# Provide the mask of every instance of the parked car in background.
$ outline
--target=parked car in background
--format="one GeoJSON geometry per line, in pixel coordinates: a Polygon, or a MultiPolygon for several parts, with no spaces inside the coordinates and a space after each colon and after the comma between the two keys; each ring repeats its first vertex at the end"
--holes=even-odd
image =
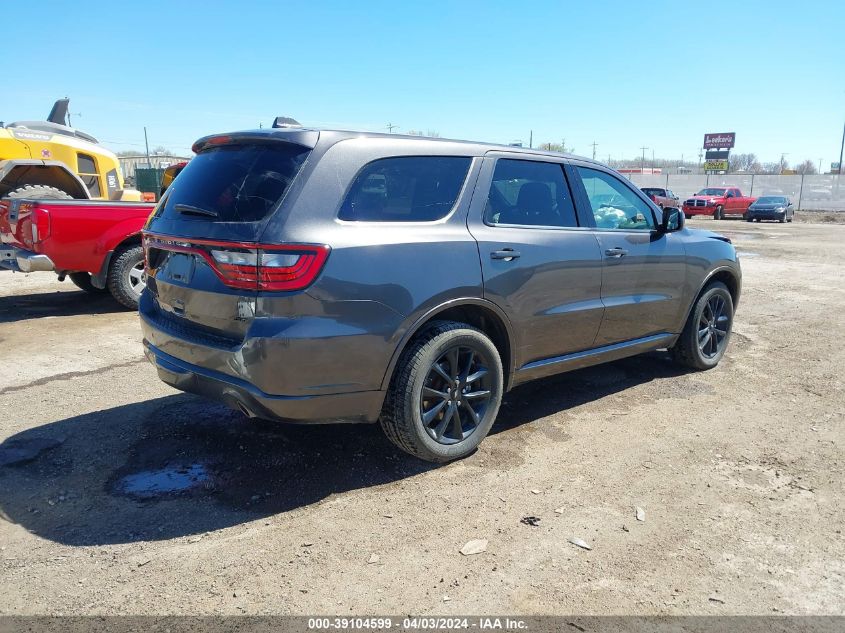
{"type": "Polygon", "coordinates": [[[749,206],[754,202],[755,198],[744,196],[738,187],[708,187],[700,191],[694,196],[684,201],[682,209],[687,216],[700,215],[712,215],[714,219],[722,219],[728,215],[741,215],[744,219],[749,206]]]}
{"type": "Polygon", "coordinates": [[[62,281],[67,277],[79,288],[90,293],[110,292],[118,302],[131,309],[137,309],[138,301],[145,282],[143,251],[141,244],[141,228],[155,205],[150,203],[114,202],[83,200],[60,200],[2,199],[0,203],[0,267],[23,272],[54,271],[62,281]]]}
{"type": "Polygon", "coordinates": [[[687,229],[679,209],[662,212],[639,190],[614,171],[590,159],[520,148],[385,134],[308,130],[294,127],[209,136],[194,144],[196,154],[161,200],[144,231],[148,278],[139,306],[145,352],[162,380],[178,389],[218,399],[248,416],[300,422],[379,421],[388,438],[404,451],[426,460],[443,462],[469,455],[489,432],[506,390],[533,379],[665,347],[679,363],[700,370],[716,367],[726,350],[742,282],[738,259],[730,240],[712,232],[687,229]]]}
{"type": "Polygon", "coordinates": [[[676,195],[669,189],[653,187],[644,187],[640,189],[660,208],[671,207],[677,208],[680,207],[680,201],[677,195],[676,195]]]}
{"type": "Polygon", "coordinates": [[[764,220],[776,220],[780,222],[793,222],[794,210],[792,203],[787,197],[781,196],[762,196],[753,203],[749,207],[745,217],[748,222],[764,220]]]}

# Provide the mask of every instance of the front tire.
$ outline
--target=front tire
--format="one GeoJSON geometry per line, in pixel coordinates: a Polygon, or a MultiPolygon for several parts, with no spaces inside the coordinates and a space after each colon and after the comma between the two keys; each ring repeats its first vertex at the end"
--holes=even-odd
{"type": "Polygon", "coordinates": [[[670,350],[675,361],[688,367],[699,370],[706,370],[717,366],[724,354],[729,342],[732,326],[734,311],[732,297],[727,287],[722,282],[713,282],[706,287],[694,304],[684,328],[676,343],[670,350]]]}
{"type": "Polygon", "coordinates": [[[108,289],[116,300],[124,306],[133,310],[137,310],[141,293],[145,287],[144,260],[143,248],[140,244],[121,248],[115,252],[109,270],[107,285],[108,289]]]}
{"type": "Polygon", "coordinates": [[[482,331],[463,323],[444,321],[434,323],[412,342],[402,354],[395,369],[380,418],[382,428],[389,439],[403,451],[427,461],[442,463],[465,457],[473,452],[487,434],[497,415],[503,394],[503,372],[500,354],[490,339],[482,331]]]}
{"type": "Polygon", "coordinates": [[[714,212],[713,216],[714,220],[720,220],[724,219],[723,208],[721,205],[717,206],[714,212]]]}

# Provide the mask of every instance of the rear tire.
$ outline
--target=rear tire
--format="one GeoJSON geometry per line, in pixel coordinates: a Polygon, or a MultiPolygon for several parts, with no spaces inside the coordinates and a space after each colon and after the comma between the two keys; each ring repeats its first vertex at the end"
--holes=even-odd
{"type": "Polygon", "coordinates": [[[75,199],[71,195],[64,191],[57,188],[43,185],[25,185],[9,192],[5,197],[13,199],[29,198],[34,199],[75,199]]]}
{"type": "Polygon", "coordinates": [[[143,272],[144,258],[142,245],[135,245],[121,248],[115,252],[109,268],[107,287],[115,299],[124,306],[133,310],[137,310],[141,292],[145,286],[145,277],[143,272]]]}
{"type": "Polygon", "coordinates": [[[69,273],[68,276],[72,283],[82,290],[92,294],[100,294],[108,292],[108,288],[99,288],[93,285],[90,274],[85,272],[77,272],[75,273],[69,273]]]}
{"type": "Polygon", "coordinates": [[[722,282],[712,282],[704,290],[694,304],[684,328],[675,345],[669,350],[676,363],[698,370],[706,370],[715,367],[722,358],[729,343],[733,319],[733,301],[728,288],[722,282]]]}
{"type": "Polygon", "coordinates": [[[404,451],[426,461],[442,463],[465,457],[473,452],[487,434],[497,415],[503,394],[503,371],[500,355],[494,344],[483,332],[464,323],[444,321],[434,323],[414,340],[402,353],[394,372],[380,418],[381,427],[391,442],[404,451]]]}
{"type": "Polygon", "coordinates": [[[714,212],[713,216],[714,220],[722,220],[724,217],[723,212],[723,208],[720,204],[720,206],[717,206],[714,212]]]}

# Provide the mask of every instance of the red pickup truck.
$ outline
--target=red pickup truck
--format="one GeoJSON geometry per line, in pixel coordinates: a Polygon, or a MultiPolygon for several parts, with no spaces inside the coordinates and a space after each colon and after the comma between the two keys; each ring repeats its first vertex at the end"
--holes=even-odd
{"type": "Polygon", "coordinates": [[[694,196],[684,201],[682,209],[686,216],[699,215],[712,215],[714,219],[722,219],[727,215],[740,215],[745,219],[748,208],[757,198],[743,196],[739,188],[733,187],[710,187],[701,190],[694,196]]]}
{"type": "Polygon", "coordinates": [[[129,308],[137,309],[138,300],[145,284],[144,257],[141,241],[141,228],[156,205],[149,203],[119,202],[80,200],[49,200],[3,199],[0,203],[0,267],[24,272],[55,271],[61,281],[67,276],[78,287],[90,293],[110,292],[118,302],[129,308]]]}

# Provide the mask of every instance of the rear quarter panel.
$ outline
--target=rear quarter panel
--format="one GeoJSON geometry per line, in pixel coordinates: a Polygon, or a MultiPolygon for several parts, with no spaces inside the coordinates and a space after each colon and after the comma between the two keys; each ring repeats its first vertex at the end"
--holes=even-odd
{"type": "MultiPolygon", "coordinates": [[[[287,200],[289,215],[273,216],[261,238],[262,243],[297,242],[327,244],[332,248],[324,270],[306,294],[318,302],[307,318],[297,318],[284,335],[314,342],[313,354],[299,354],[305,366],[299,369],[308,376],[306,383],[352,390],[381,389],[391,358],[407,332],[424,314],[456,300],[482,298],[481,269],[477,245],[467,229],[466,218],[482,159],[473,159],[464,186],[449,216],[435,222],[348,222],[337,219],[338,211],[348,189],[360,169],[373,160],[395,156],[471,156],[463,144],[437,143],[404,139],[375,141],[351,139],[334,144],[317,162],[294,199],[287,200]],[[326,338],[332,339],[333,363],[326,363],[317,350],[325,350],[326,338]]],[[[287,298],[277,294],[259,294],[256,309],[256,317],[285,314],[287,298]]]]}

